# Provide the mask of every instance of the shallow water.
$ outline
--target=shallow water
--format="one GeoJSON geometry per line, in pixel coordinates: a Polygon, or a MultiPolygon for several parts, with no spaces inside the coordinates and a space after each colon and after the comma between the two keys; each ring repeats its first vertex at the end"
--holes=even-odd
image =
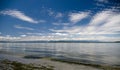
{"type": "Polygon", "coordinates": [[[71,61],[71,60],[77,62],[87,63],[94,64],[100,64],[115,65],[120,66],[120,43],[0,43],[0,53],[5,53],[7,52],[18,55],[18,54],[22,54],[26,56],[43,57],[47,57],[59,59],[63,59],[67,60],[67,59],[71,61]]]}

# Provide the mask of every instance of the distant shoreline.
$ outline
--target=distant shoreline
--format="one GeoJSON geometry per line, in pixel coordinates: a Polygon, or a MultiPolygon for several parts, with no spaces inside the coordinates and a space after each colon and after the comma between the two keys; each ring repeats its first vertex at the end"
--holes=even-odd
{"type": "Polygon", "coordinates": [[[0,41],[0,43],[120,43],[120,41],[109,42],[101,41],[66,41],[62,40],[64,41],[0,41]]]}

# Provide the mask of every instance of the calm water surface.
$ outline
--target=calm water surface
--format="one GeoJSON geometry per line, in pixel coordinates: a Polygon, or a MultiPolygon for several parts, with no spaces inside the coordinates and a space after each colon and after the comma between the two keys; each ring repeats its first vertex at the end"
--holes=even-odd
{"type": "Polygon", "coordinates": [[[0,51],[4,52],[8,52],[18,55],[16,54],[31,55],[41,57],[47,57],[59,59],[66,59],[70,60],[75,61],[86,63],[104,64],[115,65],[120,65],[120,43],[0,43],[0,51]]]}

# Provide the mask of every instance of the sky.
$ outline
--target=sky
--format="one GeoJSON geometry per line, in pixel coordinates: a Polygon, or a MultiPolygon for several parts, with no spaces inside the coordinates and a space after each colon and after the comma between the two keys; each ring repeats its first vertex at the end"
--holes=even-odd
{"type": "Polygon", "coordinates": [[[87,40],[106,41],[120,41],[120,0],[11,0],[13,1],[5,0],[0,0],[0,40],[18,40],[22,41],[39,40],[87,40]]]}

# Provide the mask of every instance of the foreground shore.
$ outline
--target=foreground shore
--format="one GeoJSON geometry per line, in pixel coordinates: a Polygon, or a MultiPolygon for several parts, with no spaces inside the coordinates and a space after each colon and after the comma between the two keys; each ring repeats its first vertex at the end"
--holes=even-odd
{"type": "Polygon", "coordinates": [[[41,64],[38,65],[34,64],[30,63],[32,64],[25,64],[20,62],[7,60],[0,60],[0,70],[53,70],[53,66],[49,66],[39,65],[41,64]]]}
{"type": "Polygon", "coordinates": [[[52,60],[48,58],[36,59],[27,59],[15,56],[10,55],[0,54],[0,70],[5,70],[5,69],[9,70],[7,69],[12,70],[19,70],[17,69],[24,70],[120,70],[120,68],[117,67],[103,66],[104,67],[96,65],[84,64],[78,64],[71,62],[70,62],[59,60],[52,59],[52,60]]]}

